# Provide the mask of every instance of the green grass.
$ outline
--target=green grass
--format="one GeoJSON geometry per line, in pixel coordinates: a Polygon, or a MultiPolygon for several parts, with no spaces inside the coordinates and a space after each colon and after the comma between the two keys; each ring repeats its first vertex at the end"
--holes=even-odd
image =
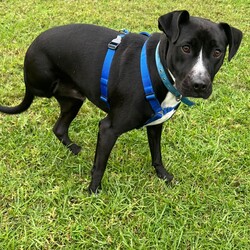
{"type": "Polygon", "coordinates": [[[9,0],[0,2],[1,15],[0,30],[0,104],[13,105],[20,103],[24,94],[22,68],[25,51],[34,38],[40,33],[50,27],[68,23],[84,22],[102,25],[117,29],[126,28],[134,32],[145,31],[152,32],[157,31],[157,19],[160,15],[176,9],[189,9],[191,14],[229,23],[244,31],[244,39],[238,54],[230,63],[226,61],[214,82],[214,93],[208,101],[197,100],[197,105],[190,110],[183,105],[171,121],[165,124],[162,142],[163,158],[167,167],[176,177],[174,185],[169,187],[157,178],[151,165],[145,130],[134,130],[120,137],[112,153],[103,180],[103,191],[97,196],[89,196],[86,190],[89,182],[95,147],[98,122],[105,115],[88,102],[82,108],[77,118],[73,123],[70,130],[71,137],[84,147],[79,156],[74,157],[56,139],[51,130],[59,112],[58,104],[52,99],[36,99],[31,108],[25,113],[14,116],[0,115],[0,249],[161,249],[249,249],[250,241],[250,134],[250,76],[249,72],[250,44],[249,36],[250,10],[249,4],[244,0],[209,0],[163,1],[158,0],[124,1],[93,1],[89,0],[75,1],[53,1],[9,0]]]}

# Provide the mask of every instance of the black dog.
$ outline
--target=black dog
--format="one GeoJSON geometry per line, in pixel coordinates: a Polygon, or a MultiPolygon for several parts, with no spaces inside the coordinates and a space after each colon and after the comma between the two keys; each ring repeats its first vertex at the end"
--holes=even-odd
{"type": "Polygon", "coordinates": [[[6,107],[0,106],[0,111],[9,114],[21,113],[29,108],[35,96],[48,97],[54,96],[59,102],[61,109],[61,114],[55,125],[53,130],[58,139],[76,155],[81,148],[70,140],[68,136],[68,127],[77,114],[86,97],[99,108],[107,112],[107,116],[100,122],[97,144],[91,182],[89,188],[89,192],[96,192],[100,186],[110,153],[118,137],[124,132],[147,125],[147,133],[152,159],[152,164],[155,168],[158,176],[168,182],[172,180],[173,176],[165,170],[162,162],[160,140],[161,142],[162,123],[172,115],[184,97],[200,97],[205,99],[209,97],[212,91],[212,82],[223,62],[228,44],[229,46],[228,61],[236,54],[242,39],[241,31],[224,23],[217,24],[205,19],[189,16],[188,11],[175,11],[162,16],[158,19],[159,29],[164,33],[154,33],[149,38],[143,35],[131,33],[126,35],[107,28],[83,24],[68,25],[54,28],[46,31],[36,38],[27,51],[24,66],[24,75],[26,87],[26,92],[23,102],[15,107],[6,107]],[[116,51],[111,66],[106,88],[108,101],[106,103],[100,98],[101,94],[100,79],[102,75],[103,66],[109,43],[109,48],[116,51]],[[148,93],[144,86],[142,71],[140,69],[143,62],[148,71],[148,75],[152,83],[151,93],[148,93]],[[171,80],[170,87],[174,88],[175,94],[171,89],[167,89],[163,83],[166,77],[171,80]],[[162,110],[156,114],[152,102],[160,103],[162,110]],[[145,53],[146,59],[142,59],[142,47],[145,47],[145,53]],[[157,65],[157,55],[163,68],[159,69],[157,65]],[[164,111],[170,107],[170,111],[164,111]]]}

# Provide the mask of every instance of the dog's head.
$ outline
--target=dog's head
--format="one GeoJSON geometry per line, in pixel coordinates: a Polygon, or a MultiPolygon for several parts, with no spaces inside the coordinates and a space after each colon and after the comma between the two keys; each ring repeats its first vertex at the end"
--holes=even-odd
{"type": "Polygon", "coordinates": [[[217,73],[223,63],[223,62],[228,44],[229,46],[228,60],[230,61],[237,51],[240,45],[242,38],[242,32],[239,30],[230,26],[226,23],[215,23],[208,20],[196,17],[191,17],[187,11],[175,11],[160,17],[158,21],[159,25],[159,29],[165,33],[167,40],[166,47],[160,52],[164,54],[160,57],[164,60],[168,70],[175,80],[176,87],[183,96],[208,98],[212,92],[212,82],[216,73],[217,73]]]}

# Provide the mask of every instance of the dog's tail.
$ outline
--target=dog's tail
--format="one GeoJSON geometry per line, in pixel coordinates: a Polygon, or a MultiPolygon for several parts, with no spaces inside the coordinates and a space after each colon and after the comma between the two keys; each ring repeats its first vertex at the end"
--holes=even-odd
{"type": "Polygon", "coordinates": [[[0,112],[10,114],[17,114],[21,113],[25,111],[29,108],[32,103],[34,99],[34,96],[27,88],[26,91],[23,101],[18,105],[14,107],[12,107],[0,106],[0,112]]]}

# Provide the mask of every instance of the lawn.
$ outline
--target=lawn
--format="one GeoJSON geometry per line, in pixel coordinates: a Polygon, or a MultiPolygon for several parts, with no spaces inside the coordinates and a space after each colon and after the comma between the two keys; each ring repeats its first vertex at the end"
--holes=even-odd
{"type": "Polygon", "coordinates": [[[197,105],[191,109],[182,105],[174,117],[164,125],[164,132],[162,140],[163,159],[169,171],[175,175],[175,180],[172,186],[168,186],[156,177],[150,158],[145,129],[135,130],[121,136],[112,152],[103,180],[103,191],[98,195],[89,196],[87,190],[94,155],[98,123],[105,115],[88,101],[82,108],[70,129],[70,136],[84,148],[78,156],[73,156],[54,136],[52,129],[59,113],[59,107],[54,99],[36,99],[27,112],[14,116],[0,114],[0,249],[156,249],[222,249],[249,249],[250,241],[250,72],[249,62],[250,54],[250,4],[244,0],[189,0],[183,1],[149,0],[131,1],[55,0],[51,1],[39,0],[1,0],[0,5],[0,104],[13,105],[20,103],[24,95],[23,75],[22,71],[25,52],[29,45],[38,34],[51,27],[69,23],[90,23],[107,26],[118,30],[124,28],[134,32],[144,31],[157,32],[157,20],[159,16],[176,9],[188,9],[192,15],[202,16],[217,21],[227,22],[243,31],[244,37],[240,50],[230,63],[226,61],[215,79],[213,95],[207,100],[195,100],[197,105]]]}

